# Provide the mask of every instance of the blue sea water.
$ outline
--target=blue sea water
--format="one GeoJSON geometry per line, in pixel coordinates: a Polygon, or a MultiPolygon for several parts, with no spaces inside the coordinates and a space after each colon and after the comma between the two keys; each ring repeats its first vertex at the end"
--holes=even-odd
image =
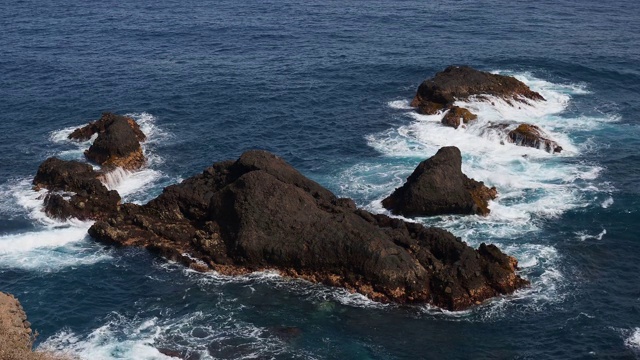
{"type": "Polygon", "coordinates": [[[0,1],[0,289],[19,297],[39,335],[37,345],[42,349],[65,349],[85,359],[169,359],[157,349],[170,349],[201,359],[627,359],[640,358],[640,120],[640,3],[636,1],[399,1],[134,1],[25,1],[0,1]],[[115,172],[107,183],[131,201],[143,202],[156,196],[165,186],[197,173],[213,162],[234,158],[247,149],[260,148],[277,153],[305,174],[340,195],[354,198],[360,207],[383,213],[380,200],[402,183],[420,161],[434,154],[441,145],[456,145],[462,149],[464,172],[497,188],[500,194],[488,218],[448,216],[418,220],[445,227],[472,245],[491,241],[518,258],[531,287],[464,312],[448,312],[425,306],[394,306],[375,303],[357,294],[264,273],[235,278],[193,272],[137,249],[116,249],[97,244],[85,234],[90,223],[53,221],[42,214],[39,194],[31,190],[30,181],[42,161],[51,156],[80,160],[87,145],[65,141],[70,130],[98,117],[103,110],[132,115],[150,136],[145,151],[150,160],[147,168],[135,173],[115,172]],[[451,64],[467,64],[477,68],[516,76],[545,96],[547,102],[517,107],[500,102],[466,104],[479,115],[478,124],[456,130],[439,126],[439,117],[417,115],[407,106],[420,82],[451,64]],[[495,121],[524,121],[539,125],[564,147],[561,155],[505,144],[485,127],[495,121]]]}

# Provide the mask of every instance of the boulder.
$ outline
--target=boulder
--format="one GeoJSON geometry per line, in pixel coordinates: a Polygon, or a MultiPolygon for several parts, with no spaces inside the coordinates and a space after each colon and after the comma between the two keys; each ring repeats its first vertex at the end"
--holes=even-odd
{"type": "MultiPolygon", "coordinates": [[[[483,245],[476,251],[444,229],[430,228],[358,209],[352,200],[337,197],[322,186],[305,177],[280,158],[265,151],[248,151],[237,160],[216,163],[201,173],[167,188],[156,198],[144,205],[124,204],[114,213],[108,214],[89,229],[90,235],[99,241],[122,246],[139,246],[202,271],[213,270],[232,275],[273,268],[285,275],[357,291],[379,301],[405,303],[429,303],[451,310],[467,308],[492,297],[512,292],[528,283],[515,273],[517,262],[491,245],[483,245]]],[[[475,201],[468,190],[464,201],[475,201]]]]}
{"type": "Polygon", "coordinates": [[[552,153],[560,153],[563,149],[554,141],[548,138],[547,136],[538,126],[529,124],[520,124],[517,128],[508,132],[508,140],[516,145],[537,148],[552,153]]]}
{"type": "Polygon", "coordinates": [[[146,136],[141,130],[138,124],[131,118],[110,113],[104,113],[100,119],[74,131],[69,136],[70,139],[85,141],[90,139],[94,134],[98,134],[97,138],[85,153],[87,159],[96,163],[108,170],[119,167],[130,170],[137,169],[144,165],[145,159],[140,142],[145,140],[146,136]]]}
{"type": "Polygon", "coordinates": [[[467,66],[449,66],[443,71],[437,73],[433,78],[425,80],[419,87],[411,105],[417,108],[422,114],[433,114],[452,106],[455,101],[468,99],[475,96],[484,96],[488,95],[502,98],[509,102],[514,101],[545,100],[542,96],[520,81],[512,77],[480,71],[467,66]]]}
{"type": "Polygon", "coordinates": [[[52,217],[63,219],[74,217],[82,220],[104,218],[106,214],[112,214],[116,212],[121,199],[117,192],[106,188],[99,179],[100,173],[94,171],[91,165],[75,161],[68,161],[52,157],[43,162],[39,167],[33,182],[35,190],[44,189],[50,190],[44,198],[45,212],[52,217]]]}
{"type": "Polygon", "coordinates": [[[488,201],[497,197],[497,192],[495,188],[488,188],[482,183],[469,178],[463,174],[461,168],[462,160],[460,150],[456,147],[443,147],[432,157],[420,163],[403,186],[397,189],[388,197],[382,201],[383,206],[395,214],[406,216],[431,216],[449,214],[474,214],[489,215],[488,201]]]}
{"type": "Polygon", "coordinates": [[[135,132],[126,119],[122,118],[117,118],[102,132],[99,133],[96,139],[87,151],[85,151],[85,156],[90,160],[106,168],[120,167],[126,169],[136,169],[144,166],[145,160],[139,140],[135,132]]]}
{"type": "Polygon", "coordinates": [[[84,141],[89,140],[94,134],[103,132],[117,120],[124,120],[127,122],[134,132],[138,141],[145,141],[146,137],[135,120],[131,118],[107,112],[102,114],[100,119],[90,123],[83,127],[75,129],[68,137],[70,139],[84,141]]]}
{"type": "Polygon", "coordinates": [[[443,125],[449,126],[457,129],[460,125],[464,124],[468,124],[469,122],[477,119],[477,115],[472,113],[467,109],[456,106],[452,106],[446,113],[441,121],[443,125]]]}

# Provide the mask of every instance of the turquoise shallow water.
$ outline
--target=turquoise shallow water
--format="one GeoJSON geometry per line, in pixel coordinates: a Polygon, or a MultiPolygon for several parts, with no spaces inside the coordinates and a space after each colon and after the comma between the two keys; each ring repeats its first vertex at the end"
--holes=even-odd
{"type": "Polygon", "coordinates": [[[17,294],[39,334],[40,348],[66,348],[86,359],[163,359],[158,347],[187,352],[203,359],[333,359],[498,358],[502,359],[633,358],[640,356],[639,210],[640,154],[638,115],[640,105],[640,7],[634,1],[603,2],[543,1],[534,3],[445,1],[435,5],[418,2],[230,2],[167,1],[124,3],[109,1],[86,3],[21,1],[0,4],[0,169],[0,290],[17,294]],[[69,129],[97,118],[103,110],[131,114],[151,136],[145,150],[151,161],[148,168],[133,174],[114,174],[110,184],[132,201],[143,202],[155,196],[166,186],[198,172],[215,161],[237,157],[244,149],[261,148],[277,153],[307,175],[338,194],[354,198],[359,206],[381,213],[379,201],[403,181],[420,161],[434,154],[441,145],[457,145],[463,152],[463,171],[498,188],[501,195],[488,218],[437,217],[418,221],[445,227],[469,243],[494,242],[519,258],[523,274],[533,282],[531,288],[462,313],[446,313],[434,308],[385,306],[342,291],[281,278],[270,273],[233,278],[193,273],[135,249],[114,249],[101,246],[84,235],[90,223],[56,223],[43,216],[29,182],[41,161],[53,155],[76,160],[87,145],[65,142],[69,129]],[[481,117],[478,125],[457,131],[439,126],[437,117],[416,116],[407,106],[420,82],[450,64],[463,64],[516,76],[546,97],[548,102],[518,109],[502,104],[468,103],[481,117]],[[540,125],[566,148],[561,157],[503,144],[482,126],[494,121],[526,121],[540,125]]]}

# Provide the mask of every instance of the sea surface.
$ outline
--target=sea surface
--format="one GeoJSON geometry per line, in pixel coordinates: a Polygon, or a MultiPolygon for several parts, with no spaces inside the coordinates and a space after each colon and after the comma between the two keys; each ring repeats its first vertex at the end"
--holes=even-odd
{"type": "Polygon", "coordinates": [[[640,357],[640,4],[637,0],[483,1],[255,1],[208,0],[71,1],[0,0],[0,290],[17,295],[39,335],[36,344],[39,349],[64,349],[84,359],[171,359],[158,349],[176,350],[191,359],[632,359],[640,357]],[[417,219],[426,224],[444,227],[474,246],[491,241],[519,259],[522,274],[532,286],[464,312],[447,312],[433,307],[384,305],[346,291],[289,279],[270,272],[234,277],[197,273],[137,249],[116,249],[96,243],[85,233],[91,222],[55,221],[43,215],[41,195],[30,184],[39,164],[50,156],[80,160],[89,143],[71,143],[65,137],[73,129],[99,117],[104,110],[131,115],[149,136],[144,150],[150,161],[143,171],[113,173],[106,185],[119,191],[127,201],[143,203],[159,194],[163,187],[196,174],[214,162],[236,158],[245,150],[259,148],[276,153],[312,179],[370,211],[385,212],[379,201],[401,184],[418,163],[448,144],[462,149],[464,173],[499,189],[489,217],[451,216],[417,219]],[[480,117],[477,123],[457,130],[439,125],[440,116],[419,116],[408,105],[419,83],[451,64],[466,64],[483,70],[515,76],[546,97],[547,101],[513,106],[498,100],[465,104],[480,117]],[[499,121],[529,122],[540,126],[565,149],[560,155],[513,145],[485,127],[499,121]]]}

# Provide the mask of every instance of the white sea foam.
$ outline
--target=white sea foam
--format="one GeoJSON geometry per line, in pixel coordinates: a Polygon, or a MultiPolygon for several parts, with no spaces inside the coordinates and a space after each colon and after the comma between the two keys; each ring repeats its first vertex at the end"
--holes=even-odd
{"type": "Polygon", "coordinates": [[[636,351],[640,352],[640,327],[638,327],[629,332],[629,336],[626,338],[625,342],[626,346],[636,351]]]}
{"type": "Polygon", "coordinates": [[[599,240],[597,241],[602,240],[602,239],[607,233],[606,229],[603,229],[601,232],[595,235],[591,235],[589,234],[585,231],[577,232],[575,233],[581,241],[584,241],[590,239],[599,240]]]}
{"type": "Polygon", "coordinates": [[[59,332],[42,343],[38,348],[39,350],[59,352],[77,356],[83,359],[91,360],[130,359],[153,360],[176,359],[163,354],[153,345],[158,335],[157,331],[148,333],[150,325],[146,323],[141,324],[138,328],[127,329],[142,338],[136,338],[120,340],[116,333],[119,325],[117,322],[108,322],[108,323],[94,330],[87,337],[82,337],[69,330],[64,330],[59,332]],[[146,336],[140,336],[143,331],[146,336]]]}
{"type": "Polygon", "coordinates": [[[269,333],[267,329],[250,324],[234,317],[235,313],[242,305],[220,298],[213,311],[194,311],[178,316],[164,316],[160,317],[147,315],[143,309],[133,318],[114,312],[106,319],[104,324],[85,335],[79,335],[66,328],[44,341],[38,348],[39,350],[62,351],[83,359],[97,360],[108,359],[144,359],[149,360],[176,359],[163,354],[158,350],[163,348],[179,352],[192,354],[202,359],[225,358],[243,359],[268,358],[284,353],[287,349],[279,338],[269,333]]]}
{"type": "MultiPolygon", "coordinates": [[[[0,186],[0,213],[10,218],[21,217],[27,218],[37,223],[32,231],[9,234],[0,236],[0,264],[7,267],[14,267],[32,270],[54,270],[70,266],[85,265],[107,260],[112,258],[106,251],[87,245],[92,244],[87,238],[87,230],[93,223],[71,219],[63,221],[48,217],[43,210],[43,202],[47,190],[33,191],[30,178],[10,181],[0,186]]],[[[105,175],[103,180],[107,188],[117,190],[125,201],[145,199],[140,194],[146,192],[163,174],[156,170],[146,167],[137,171],[129,171],[117,169],[105,175]]],[[[154,143],[167,135],[155,125],[155,118],[146,112],[138,114],[127,114],[138,122],[149,140],[143,144],[143,150],[149,160],[147,165],[153,165],[161,162],[161,158],[153,154],[148,145],[154,143]]],[[[89,141],[81,142],[69,140],[68,136],[76,127],[71,127],[50,133],[50,140],[55,143],[71,145],[75,149],[63,151],[56,155],[61,157],[82,160],[83,151],[87,149],[96,136],[89,141]]],[[[74,194],[62,194],[69,197],[74,194]]]]}
{"type": "Polygon", "coordinates": [[[388,106],[394,109],[403,110],[407,110],[411,109],[411,107],[409,102],[410,101],[402,99],[404,100],[397,100],[391,101],[387,103],[388,106]]]}
{"type": "Polygon", "coordinates": [[[607,209],[605,208],[609,208],[614,202],[614,199],[610,196],[602,202],[601,207],[607,209]]]}
{"type": "Polygon", "coordinates": [[[117,168],[102,176],[102,181],[109,190],[116,190],[125,201],[127,201],[128,196],[134,194],[145,191],[151,186],[153,186],[155,181],[161,177],[162,173],[156,170],[148,168],[140,169],[142,170],[131,171],[120,168],[117,168]]]}
{"type": "MultiPolygon", "coordinates": [[[[582,154],[597,149],[598,144],[591,140],[579,143],[571,137],[572,130],[591,131],[619,120],[618,116],[604,116],[599,117],[565,114],[572,97],[590,93],[583,84],[555,84],[526,74],[512,74],[543,95],[546,101],[514,101],[510,103],[495,97],[456,102],[479,115],[476,121],[456,129],[440,124],[443,114],[421,115],[412,110],[408,112],[408,101],[393,101],[388,103],[389,107],[400,111],[409,118],[409,124],[366,136],[367,144],[384,155],[370,162],[357,164],[343,172],[340,177],[342,195],[360,199],[360,205],[374,212],[391,214],[381,206],[381,200],[404,183],[419,162],[433,155],[441,146],[457,146],[463,154],[463,172],[470,177],[497,188],[500,197],[488,204],[491,210],[490,216],[444,216],[416,219],[424,224],[447,228],[474,247],[485,241],[493,242],[520,261],[521,273],[533,283],[531,287],[518,291],[514,295],[490,301],[480,308],[484,317],[497,316],[505,306],[515,303],[522,307],[520,299],[526,299],[528,310],[540,308],[544,302],[553,302],[563,297],[561,289],[566,285],[565,275],[560,269],[557,250],[552,246],[536,243],[536,235],[543,220],[557,217],[570,210],[588,206],[598,197],[593,194],[612,191],[610,185],[598,180],[603,168],[597,165],[574,160],[582,154]],[[513,145],[508,141],[505,133],[490,126],[497,123],[509,123],[512,128],[521,123],[530,123],[538,126],[564,149],[561,154],[550,154],[543,150],[513,145]],[[514,238],[527,239],[513,243],[514,238]]],[[[598,240],[607,233],[604,231],[591,237],[598,240]]],[[[603,206],[610,206],[613,199],[604,201],[603,206]]],[[[460,318],[460,314],[439,313],[460,318]]]]}
{"type": "MultiPolygon", "coordinates": [[[[365,206],[377,211],[385,211],[378,205],[381,199],[403,183],[419,161],[432,155],[442,146],[454,145],[461,149],[463,156],[463,170],[467,175],[497,188],[500,196],[489,205],[492,210],[490,217],[479,219],[471,217],[471,222],[480,222],[505,235],[510,231],[498,228],[510,227],[516,222],[515,231],[537,230],[534,219],[556,217],[569,210],[586,206],[588,201],[584,193],[601,191],[597,179],[603,168],[597,165],[576,162],[572,159],[585,151],[580,144],[574,144],[567,130],[572,128],[574,122],[599,122],[603,119],[578,117],[562,119],[559,115],[567,108],[572,96],[588,93],[583,85],[569,85],[555,84],[533,77],[529,74],[515,74],[518,78],[543,95],[547,101],[514,102],[510,104],[501,99],[489,97],[489,101],[473,100],[457,103],[478,114],[478,120],[464,128],[453,129],[439,124],[443,115],[421,115],[411,111],[404,113],[413,120],[409,124],[365,137],[368,144],[386,156],[377,163],[356,165],[342,174],[341,183],[346,184],[342,189],[345,194],[366,200],[365,206]],[[490,123],[510,122],[518,123],[526,122],[538,125],[564,148],[562,154],[550,154],[542,150],[514,145],[506,141],[506,136],[502,132],[487,130],[490,123]]],[[[468,221],[468,217],[446,217],[442,221],[451,223],[455,227],[468,221]]],[[[392,101],[389,106],[402,110],[398,101],[392,101]]]]}

